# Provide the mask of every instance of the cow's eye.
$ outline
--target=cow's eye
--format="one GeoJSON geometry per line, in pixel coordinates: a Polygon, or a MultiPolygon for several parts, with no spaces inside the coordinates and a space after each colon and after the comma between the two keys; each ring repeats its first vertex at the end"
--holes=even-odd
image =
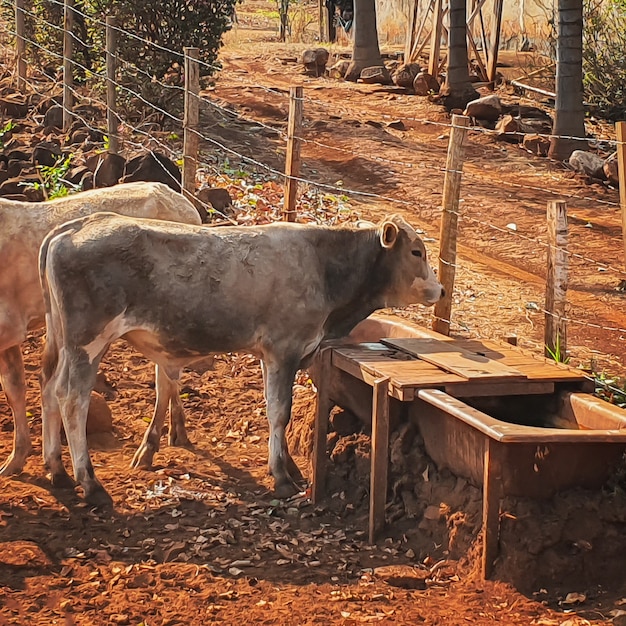
{"type": "Polygon", "coordinates": [[[421,258],[423,255],[422,251],[418,249],[419,250],[412,250],[412,255],[416,256],[417,257],[421,258]]]}

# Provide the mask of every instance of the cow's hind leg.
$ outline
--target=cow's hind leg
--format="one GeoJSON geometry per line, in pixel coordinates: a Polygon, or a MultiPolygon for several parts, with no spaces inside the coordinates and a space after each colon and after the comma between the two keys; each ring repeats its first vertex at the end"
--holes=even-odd
{"type": "Polygon", "coordinates": [[[170,401],[174,402],[173,397],[178,395],[178,383],[177,379],[172,380],[158,364],[155,369],[156,379],[156,401],[153,416],[140,446],[135,454],[130,467],[137,468],[149,469],[152,465],[154,454],[160,449],[160,440],[165,418],[170,401]]]}
{"type": "Polygon", "coordinates": [[[275,481],[275,491],[277,496],[283,498],[292,496],[300,490],[296,482],[302,478],[300,473],[288,450],[285,433],[291,415],[293,382],[297,368],[298,359],[293,359],[289,361],[275,362],[264,360],[263,367],[267,413],[270,428],[269,441],[269,469],[275,481]]]}
{"type": "Polygon", "coordinates": [[[16,345],[0,351],[0,381],[13,415],[14,427],[13,449],[9,457],[0,467],[0,475],[19,474],[23,469],[26,459],[31,454],[32,446],[26,412],[26,393],[23,361],[20,347],[16,345]]]}
{"type": "Polygon", "coordinates": [[[57,396],[56,386],[57,382],[57,371],[46,372],[44,351],[44,366],[42,370],[41,381],[42,416],[42,451],[44,464],[50,473],[50,479],[53,486],[60,488],[73,488],[75,483],[68,474],[62,462],[61,439],[62,418],[57,396]]]}
{"type": "Polygon", "coordinates": [[[87,416],[93,387],[95,383],[98,365],[105,348],[91,363],[87,359],[87,354],[81,350],[69,354],[62,352],[58,367],[58,378],[56,386],[57,397],[70,450],[75,478],[84,490],[85,499],[89,504],[100,507],[112,505],[112,499],[96,477],[89,454],[86,431],[87,416]]]}
{"type": "Polygon", "coordinates": [[[170,428],[168,440],[169,445],[188,448],[194,448],[188,437],[185,424],[185,414],[184,409],[180,395],[178,381],[170,381],[170,401],[169,405],[170,409],[170,428]]]}

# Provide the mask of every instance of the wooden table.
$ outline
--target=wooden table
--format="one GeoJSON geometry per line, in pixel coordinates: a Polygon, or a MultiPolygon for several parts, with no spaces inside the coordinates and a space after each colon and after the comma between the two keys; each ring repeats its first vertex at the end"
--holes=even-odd
{"type": "MultiPolygon", "coordinates": [[[[389,338],[370,343],[337,345],[321,351],[317,385],[318,390],[314,437],[312,499],[317,502],[324,494],[328,421],[332,404],[329,392],[331,377],[342,371],[373,388],[369,530],[369,540],[373,543],[378,532],[383,528],[387,485],[390,397],[403,402],[413,402],[421,390],[440,390],[456,398],[483,396],[497,396],[553,393],[557,386],[566,384],[568,388],[586,392],[593,391],[593,382],[587,379],[583,372],[530,353],[510,344],[496,341],[452,338],[417,326],[412,338],[389,338]]],[[[485,509],[484,515],[493,517],[494,513],[485,509]]]]}

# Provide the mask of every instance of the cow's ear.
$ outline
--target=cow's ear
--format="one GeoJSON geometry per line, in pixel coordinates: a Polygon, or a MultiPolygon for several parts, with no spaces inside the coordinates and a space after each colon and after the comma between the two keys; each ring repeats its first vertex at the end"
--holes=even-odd
{"type": "Polygon", "coordinates": [[[398,226],[393,222],[389,221],[385,221],[382,225],[381,232],[381,245],[385,248],[391,248],[395,244],[399,231],[398,226]]]}

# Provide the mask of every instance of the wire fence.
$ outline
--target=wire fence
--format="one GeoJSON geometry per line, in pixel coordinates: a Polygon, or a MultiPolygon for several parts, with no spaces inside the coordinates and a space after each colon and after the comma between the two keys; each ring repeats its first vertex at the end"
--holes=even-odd
{"type": "MultiPolygon", "coordinates": [[[[392,178],[414,180],[417,172],[423,172],[436,198],[446,173],[460,174],[470,185],[486,185],[485,172],[493,171],[494,165],[488,161],[475,164],[473,168],[452,172],[444,166],[445,156],[440,149],[436,159],[432,148],[418,145],[408,137],[401,137],[392,145],[398,152],[394,158],[364,150],[362,141],[343,146],[339,140],[320,140],[320,133],[305,124],[297,139],[311,151],[304,154],[304,160],[315,159],[316,151],[339,154],[339,158],[359,159],[371,167],[386,168],[392,178]]],[[[541,197],[541,201],[532,198],[532,210],[536,215],[545,214],[545,202],[551,198],[565,198],[582,208],[602,206],[609,210],[621,207],[616,191],[603,189],[596,194],[563,192],[562,190],[509,180],[505,172],[498,176],[498,195],[505,189],[541,197]]],[[[463,228],[487,228],[498,238],[497,245],[504,247],[512,242],[539,264],[538,248],[548,252],[555,247],[541,235],[541,219],[537,224],[538,234],[529,234],[473,214],[464,207],[454,212],[463,228]]],[[[383,205],[401,206],[414,211],[417,205],[414,197],[397,192],[397,186],[389,192],[367,189],[368,185],[350,186],[314,180],[307,172],[289,176],[303,188],[350,198],[356,201],[374,201],[383,205]]],[[[201,141],[203,149],[198,157],[198,170],[208,172],[217,170],[206,154],[207,146],[217,150],[223,159],[232,159],[251,167],[280,183],[285,180],[285,173],[279,167],[215,137],[204,126],[190,129],[201,141]]],[[[211,110],[229,123],[246,124],[252,128],[263,129],[276,143],[275,152],[287,151],[286,120],[278,120],[274,125],[224,105],[214,93],[205,91],[200,94],[192,94],[206,110],[211,110]]],[[[141,122],[133,122],[116,108],[115,114],[122,129],[124,150],[138,152],[159,150],[176,160],[181,158],[180,149],[141,122]]],[[[70,85],[69,90],[79,103],[88,92],[90,102],[105,114],[111,110],[111,103],[101,96],[109,76],[72,58],[70,64],[86,78],[83,85],[70,85]]],[[[154,101],[137,87],[113,77],[117,93],[141,105],[146,111],[159,116],[172,128],[185,127],[185,115],[154,101]]],[[[585,252],[581,248],[563,250],[573,262],[580,282],[588,281],[591,268],[596,272],[608,272],[619,278],[626,278],[626,271],[613,259],[595,259],[585,252]]],[[[284,90],[259,84],[237,74],[230,74],[228,80],[236,85],[263,92],[266,102],[278,103],[280,109],[287,109],[290,95],[284,90]]],[[[148,71],[127,60],[118,59],[118,66],[145,78],[155,89],[182,97],[186,86],[154,78],[148,71]]],[[[614,334],[616,344],[625,340],[626,330],[619,324],[604,324],[570,315],[560,318],[569,324],[614,334]]],[[[301,99],[304,106],[341,118],[347,108],[344,103],[306,95],[301,99]]],[[[17,31],[8,22],[0,27],[9,40],[21,36],[27,45],[61,61],[65,58],[61,52],[17,31]]],[[[367,111],[349,111],[352,118],[362,117],[372,122],[371,128],[387,132],[388,124],[398,117],[379,110],[373,118],[370,107],[367,111]]],[[[31,92],[47,98],[51,85],[50,80],[32,66],[25,82],[31,92]]],[[[119,36],[133,38],[170,54],[181,61],[185,59],[184,53],[147,40],[119,26],[113,26],[119,36]]],[[[402,121],[440,128],[444,136],[455,128],[451,122],[434,121],[423,117],[402,115],[402,121]]],[[[65,103],[60,103],[66,112],[92,132],[102,131],[101,126],[65,103]]],[[[469,135],[494,138],[498,131],[473,124],[468,127],[469,135]]],[[[73,11],[91,24],[90,28],[107,28],[106,23],[73,7],[73,11]]],[[[598,236],[613,240],[610,248],[618,250],[622,232],[618,229],[613,233],[600,232],[598,236]]],[[[205,210],[233,222],[232,217],[203,202],[205,210]]],[[[465,327],[455,322],[453,314],[447,321],[453,330],[462,331],[465,327]]],[[[217,71],[221,66],[198,61],[205,70],[217,71]]],[[[538,305],[533,311],[549,316],[555,314],[538,305]]],[[[75,42],[87,48],[91,44],[71,33],[75,42]]],[[[422,206],[435,212],[438,207],[432,199],[422,206]]],[[[604,142],[610,147],[619,149],[620,143],[612,138],[604,142]]],[[[44,20],[27,9],[19,7],[31,19],[44,20]]],[[[15,73],[15,67],[8,67],[15,60],[5,59],[5,70],[15,73]]],[[[15,8],[10,0],[1,0],[0,7],[15,8]]],[[[45,22],[48,27],[64,32],[62,25],[45,22]]],[[[563,136],[564,139],[588,140],[588,137],[563,136]]],[[[556,135],[538,133],[542,138],[551,139],[556,135]]],[[[429,243],[440,245],[439,238],[433,237],[429,243]]],[[[60,0],[49,0],[53,4],[64,7],[60,0]]],[[[611,294],[605,292],[604,299],[610,299],[611,294]]],[[[381,141],[378,134],[371,141],[381,141]]]]}

